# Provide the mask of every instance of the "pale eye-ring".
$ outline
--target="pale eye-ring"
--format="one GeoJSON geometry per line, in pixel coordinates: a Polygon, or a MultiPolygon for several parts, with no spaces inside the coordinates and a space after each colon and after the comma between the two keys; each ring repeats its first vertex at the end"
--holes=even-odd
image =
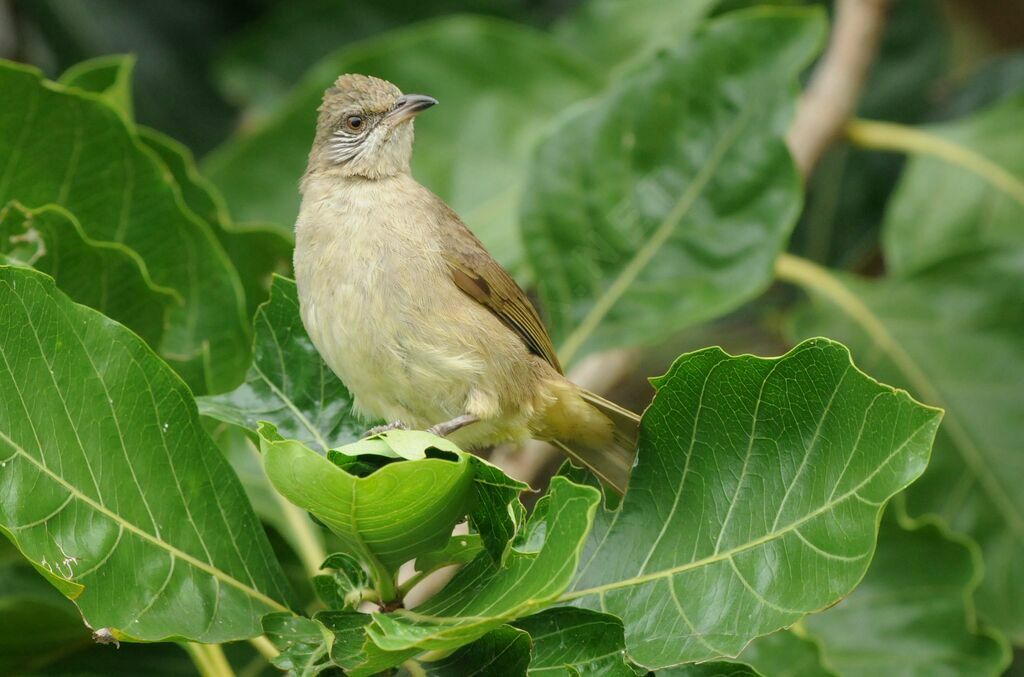
{"type": "Polygon", "coordinates": [[[350,130],[356,132],[361,131],[366,123],[361,116],[354,115],[348,117],[345,122],[346,127],[350,130]]]}

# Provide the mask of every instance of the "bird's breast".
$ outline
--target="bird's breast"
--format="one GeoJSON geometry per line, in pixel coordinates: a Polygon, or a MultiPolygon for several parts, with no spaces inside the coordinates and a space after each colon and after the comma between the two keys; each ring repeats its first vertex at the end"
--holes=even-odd
{"type": "Polygon", "coordinates": [[[446,321],[459,292],[449,280],[441,251],[415,202],[397,192],[390,192],[371,186],[333,191],[325,195],[307,189],[296,228],[295,270],[303,322],[319,353],[355,396],[358,406],[372,417],[414,419],[411,424],[432,424],[444,419],[448,411],[459,409],[484,366],[463,346],[446,321]]]}

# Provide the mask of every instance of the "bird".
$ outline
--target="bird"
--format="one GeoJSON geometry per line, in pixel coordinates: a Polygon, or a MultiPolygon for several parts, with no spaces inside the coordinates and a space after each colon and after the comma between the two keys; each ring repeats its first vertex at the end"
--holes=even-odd
{"type": "Polygon", "coordinates": [[[369,75],[343,74],[324,93],[306,170],[300,182],[301,204],[295,226],[294,270],[302,322],[316,350],[353,396],[353,410],[367,419],[388,421],[370,433],[399,428],[427,430],[469,450],[532,438],[551,442],[617,492],[625,492],[636,451],[640,416],[573,383],[566,377],[542,319],[521,288],[449,206],[411,175],[415,117],[438,103],[432,96],[403,93],[395,84],[369,75]]]}

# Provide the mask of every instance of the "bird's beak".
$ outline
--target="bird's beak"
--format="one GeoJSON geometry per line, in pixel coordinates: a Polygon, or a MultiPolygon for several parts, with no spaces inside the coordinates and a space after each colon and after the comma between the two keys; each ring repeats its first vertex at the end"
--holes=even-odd
{"type": "Polygon", "coordinates": [[[435,98],[429,96],[416,94],[407,94],[398,98],[394,107],[388,114],[388,118],[396,125],[413,118],[423,111],[439,103],[435,98]]]}

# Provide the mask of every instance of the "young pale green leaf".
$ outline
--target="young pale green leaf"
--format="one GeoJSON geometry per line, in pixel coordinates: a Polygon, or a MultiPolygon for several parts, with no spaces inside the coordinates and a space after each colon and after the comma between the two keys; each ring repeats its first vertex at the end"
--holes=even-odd
{"type": "Polygon", "coordinates": [[[812,339],[779,358],[732,357],[715,347],[682,356],[664,377],[655,380],[657,395],[643,417],[638,459],[619,510],[598,512],[577,579],[565,598],[623,618],[628,657],[650,669],[738,654],[752,638],[787,626],[847,595],[865,573],[874,549],[878,518],[884,502],[919,476],[925,468],[941,412],[916,403],[907,393],[879,384],[857,370],[844,346],[824,339],[812,339]]]}
{"type": "Polygon", "coordinates": [[[566,607],[558,607],[515,621],[514,626],[527,632],[533,639],[533,651],[527,674],[548,677],[571,677],[582,674],[597,674],[609,677],[633,677],[646,674],[646,670],[641,670],[629,663],[625,657],[624,631],[621,620],[617,617],[585,609],[566,607]]]}
{"type": "Polygon", "coordinates": [[[867,574],[854,593],[836,606],[806,620],[806,631],[820,641],[826,663],[844,677],[874,677],[878,675],[970,675],[978,677],[1001,675],[1009,664],[1010,650],[1003,637],[977,631],[971,598],[982,576],[980,556],[976,546],[965,539],[955,542],[936,524],[901,524],[890,513],[882,522],[877,553],[867,574]]]}
{"type": "Polygon", "coordinates": [[[677,46],[686,40],[718,0],[689,0],[685,2],[665,2],[661,0],[589,0],[580,5],[574,12],[555,26],[555,37],[567,47],[578,52],[611,76],[618,75],[648,58],[660,49],[677,46]]]}
{"type": "Polygon", "coordinates": [[[924,270],[934,263],[975,250],[981,245],[1018,245],[1024,242],[1021,225],[1024,220],[1024,136],[1020,132],[1020,122],[1024,117],[1024,94],[1017,94],[965,119],[924,128],[932,137],[917,145],[924,154],[914,156],[909,163],[886,211],[883,234],[887,268],[897,276],[924,270]]]}
{"type": "Polygon", "coordinates": [[[75,216],[56,204],[30,210],[17,203],[10,203],[0,211],[0,260],[31,266],[53,277],[58,287],[78,303],[92,307],[130,328],[152,346],[159,347],[170,306],[181,301],[181,297],[171,289],[157,286],[151,279],[143,261],[134,251],[124,245],[95,241],[87,236],[75,216]]]}
{"type": "MultiPolygon", "coordinates": [[[[503,471],[477,456],[467,454],[449,440],[424,431],[392,430],[328,451],[328,458],[340,467],[348,468],[348,457],[367,455],[396,459],[417,460],[426,458],[428,450],[452,453],[468,461],[472,469],[474,501],[468,518],[478,533],[483,546],[495,562],[503,561],[524,518],[524,509],[517,496],[529,486],[507,476],[503,471]]],[[[459,555],[464,558],[466,553],[459,555]]]]}
{"type": "Polygon", "coordinates": [[[73,213],[90,239],[121,243],[138,252],[156,283],[176,290],[185,302],[172,306],[160,351],[196,391],[234,386],[248,361],[248,333],[242,288],[237,274],[207,224],[188,209],[162,163],[146,148],[129,122],[104,97],[43,80],[37,70],[4,61],[0,66],[0,88],[5,94],[5,104],[0,110],[0,165],[8,168],[0,178],[0,205],[14,199],[30,207],[57,203],[73,213]]]}
{"type": "Polygon", "coordinates": [[[823,42],[824,22],[819,11],[773,9],[736,14],[711,22],[685,44],[662,53],[601,98],[567,116],[539,144],[521,207],[525,244],[549,318],[550,329],[566,362],[583,350],[655,341],[686,325],[724,313],[762,291],[771,282],[773,260],[785,244],[801,205],[801,185],[783,141],[797,96],[796,79],[823,42]]]}
{"type": "Polygon", "coordinates": [[[299,442],[291,440],[274,440],[272,432],[261,428],[261,443],[267,475],[274,486],[289,501],[313,514],[339,537],[346,553],[356,556],[368,568],[382,600],[389,603],[395,596],[394,575],[400,565],[415,558],[418,553],[444,547],[454,527],[470,510],[473,497],[473,467],[466,454],[454,461],[440,458],[391,463],[364,477],[353,476],[299,442]]]}
{"type": "Polygon", "coordinates": [[[593,488],[577,485],[562,477],[554,477],[548,494],[540,501],[546,508],[535,512],[527,526],[527,530],[541,535],[542,545],[534,552],[511,551],[502,567],[487,558],[478,558],[461,570],[441,592],[410,611],[400,609],[386,614],[376,614],[368,632],[373,642],[382,649],[393,651],[417,649],[450,650],[472,642],[509,620],[528,615],[554,602],[570,582],[579,559],[579,554],[599,499],[599,492],[593,488]]]}
{"type": "Polygon", "coordinates": [[[980,616],[1006,633],[1014,644],[1024,642],[1024,579],[1016,574],[1024,557],[1024,496],[1018,479],[1024,475],[1024,456],[1021,452],[1020,422],[1024,420],[1024,398],[1020,397],[1024,368],[1024,247],[957,258],[911,277],[870,282],[841,276],[832,280],[838,291],[813,294],[814,306],[797,319],[797,332],[800,336],[827,332],[847,342],[865,368],[909,389],[929,403],[947,410],[928,473],[907,492],[907,509],[911,515],[934,514],[943,518],[954,530],[971,536],[982,548],[987,574],[976,596],[980,616]]]}
{"type": "Polygon", "coordinates": [[[356,439],[366,427],[352,413],[352,397],[343,384],[325,364],[310,340],[301,322],[297,292],[294,281],[274,276],[270,299],[259,308],[254,319],[253,359],[244,382],[231,392],[197,398],[201,414],[255,431],[262,420],[274,424],[282,436],[301,441],[324,453],[334,446],[356,439]]]}
{"type": "Polygon", "coordinates": [[[450,655],[438,661],[421,663],[421,667],[429,677],[486,677],[498,675],[505,677],[526,677],[528,667],[531,663],[531,637],[525,632],[505,624],[493,630],[474,642],[460,648],[450,655]]]}
{"type": "Polygon", "coordinates": [[[300,197],[295,184],[304,171],[322,94],[342,72],[368,73],[390,80],[404,91],[435,96],[442,104],[417,120],[413,174],[450,203],[502,263],[515,269],[522,259],[515,212],[532,144],[554,114],[598,89],[601,75],[543,33],[523,26],[480,17],[454,16],[393,31],[334,53],[317,65],[270,118],[241,137],[232,140],[208,158],[203,168],[223,193],[233,214],[240,220],[270,220],[289,227],[295,219],[300,197]]]}
{"type": "Polygon", "coordinates": [[[305,677],[314,676],[332,665],[328,648],[333,644],[334,636],[325,626],[315,620],[286,613],[272,613],[264,616],[262,620],[263,632],[270,641],[280,652],[273,660],[273,665],[293,675],[305,677]]]}
{"type": "Polygon", "coordinates": [[[86,622],[93,628],[107,628],[116,638],[150,640],[181,638],[215,643],[259,634],[259,615],[268,611],[283,611],[289,596],[282,572],[236,477],[201,425],[188,388],[132,333],[91,309],[73,303],[57,290],[51,278],[27,269],[0,267],[0,390],[0,528],[29,561],[78,606],[86,622]]]}
{"type": "MultiPolygon", "coordinates": [[[[797,635],[794,631],[782,630],[766,636],[758,638],[749,644],[737,658],[743,662],[771,677],[838,677],[837,673],[824,666],[820,646],[812,639],[797,635]]],[[[889,673],[883,670],[884,675],[889,673]]]]}
{"type": "Polygon", "coordinates": [[[372,588],[370,579],[362,565],[356,558],[345,553],[334,553],[322,564],[321,569],[331,569],[331,573],[314,576],[312,581],[314,589],[320,599],[330,610],[354,610],[372,588]]]}
{"type": "Polygon", "coordinates": [[[338,454],[346,456],[375,455],[395,459],[416,460],[427,458],[426,453],[430,448],[459,454],[462,450],[451,441],[425,431],[409,430],[390,430],[373,436],[364,438],[330,451],[327,456],[336,462],[338,454]]]}

